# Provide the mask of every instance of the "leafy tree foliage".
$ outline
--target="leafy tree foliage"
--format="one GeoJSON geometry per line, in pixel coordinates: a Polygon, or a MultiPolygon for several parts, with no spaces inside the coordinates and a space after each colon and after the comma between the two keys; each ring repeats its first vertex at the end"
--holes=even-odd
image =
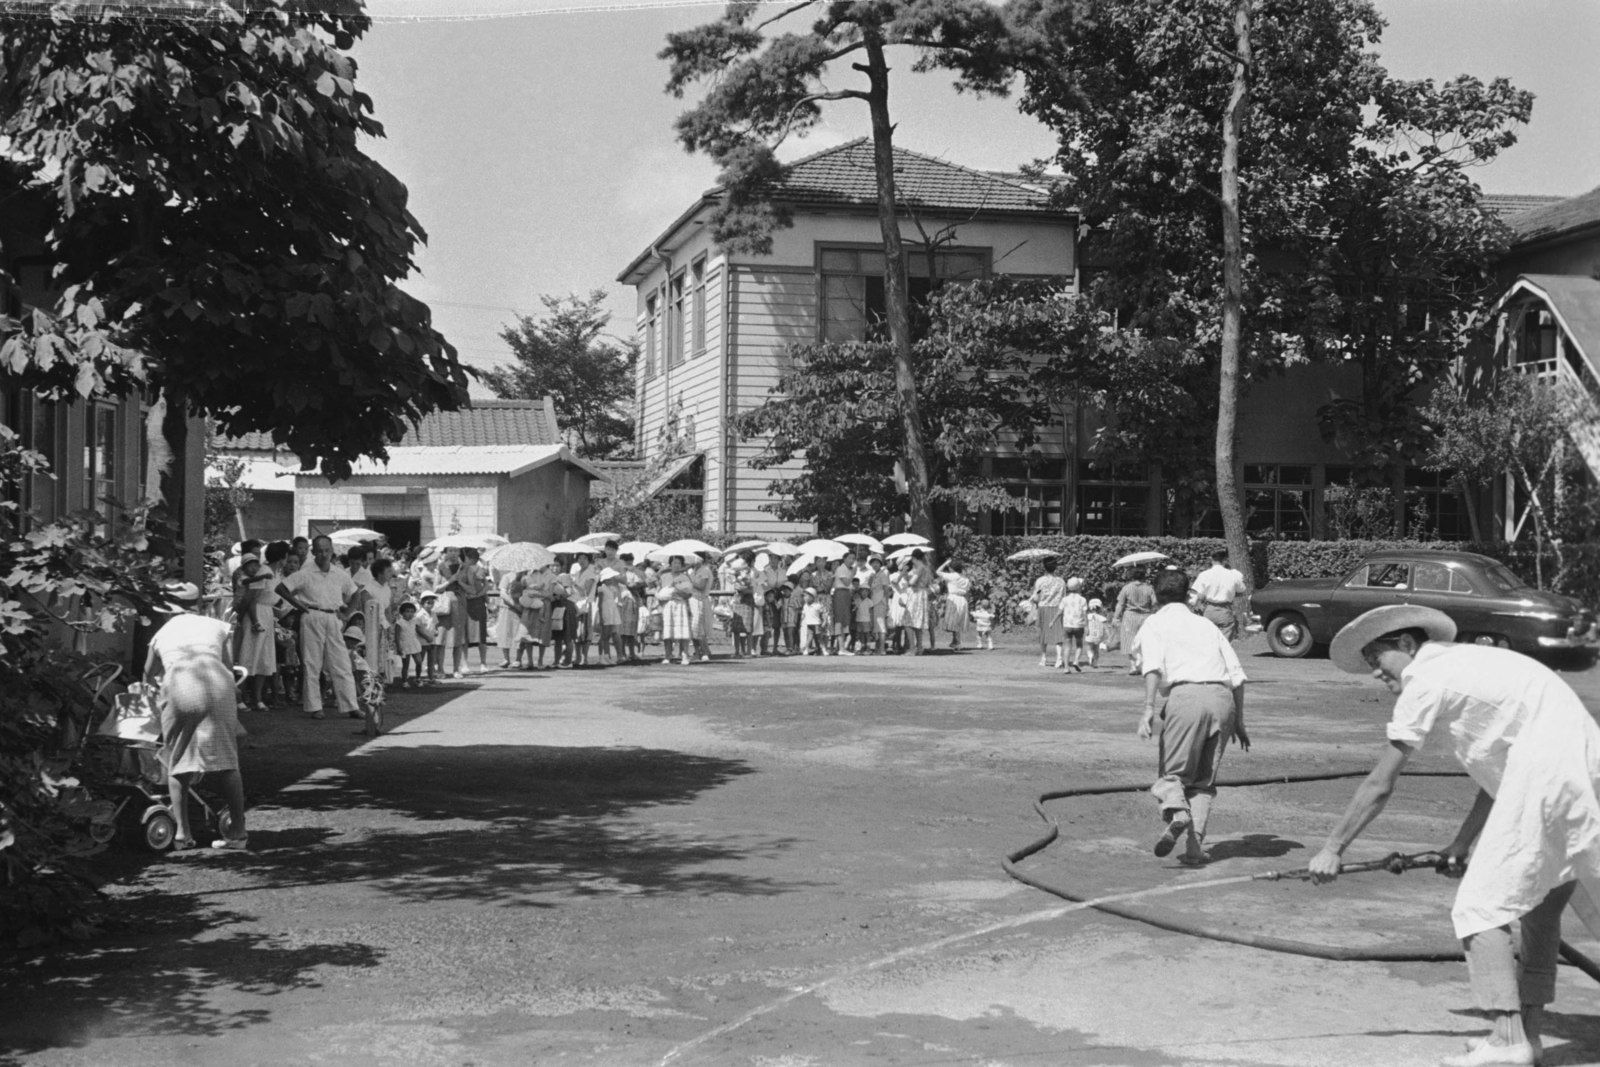
{"type": "Polygon", "coordinates": [[[0,426],[0,613],[0,945],[29,945],[91,934],[99,897],[83,860],[104,848],[115,812],[113,803],[87,795],[78,781],[69,743],[87,726],[91,696],[81,680],[93,662],[65,647],[64,637],[127,630],[160,599],[160,582],[167,570],[160,546],[147,536],[142,511],[109,525],[103,513],[85,512],[46,523],[29,522],[14,499],[19,486],[50,471],[45,456],[22,448],[14,431],[0,426]]]}
{"type": "Polygon", "coordinates": [[[506,327],[500,335],[512,350],[516,363],[488,370],[482,377],[498,397],[536,399],[551,395],[560,427],[580,455],[602,458],[632,453],[633,423],[627,412],[634,395],[634,374],[639,355],[637,342],[606,339],[611,315],[603,309],[605,291],[596,289],[585,298],[541,296],[547,314],[541,318],[519,315],[516,327],[506,327]]]}
{"type": "Polygon", "coordinates": [[[715,239],[730,249],[760,252],[770,249],[773,230],[791,224],[791,210],[772,195],[781,170],[773,149],[793,133],[802,135],[821,119],[823,103],[851,100],[866,104],[871,118],[879,221],[886,261],[887,353],[892,365],[900,439],[895,447],[906,470],[906,506],[914,529],[926,536],[937,537],[930,509],[934,475],[929,443],[924,439],[919,378],[915,375],[907,274],[899,228],[900,210],[894,185],[892,131],[888,101],[889,50],[903,45],[914,53],[913,70],[949,69],[958,73],[958,86],[1003,94],[1011,76],[1007,31],[998,9],[984,0],[801,0],[758,22],[759,3],[736,0],[719,20],[670,36],[661,56],[672,63],[667,90],[678,97],[694,82],[710,83],[705,98],[676,121],[680,139],[687,149],[706,153],[719,164],[726,195],[712,222],[715,239]],[[837,88],[835,80],[846,60],[864,79],[864,87],[837,88]],[[814,20],[802,29],[764,34],[774,24],[807,16],[814,20]]]}
{"type": "MultiPolygon", "coordinates": [[[[1039,376],[1040,353],[1058,351],[1072,326],[1072,301],[1040,284],[1000,278],[990,282],[948,285],[934,292],[927,308],[930,329],[914,346],[912,367],[918,383],[923,435],[930,445],[931,499],[943,513],[1017,506],[1019,502],[979,474],[978,459],[1005,443],[1025,453],[1038,444],[1040,432],[1054,421],[1066,378],[1060,366],[1048,377],[1039,376]]],[[[879,342],[805,345],[794,349],[794,363],[762,406],[740,417],[740,434],[767,442],[753,465],[764,470],[804,456],[807,469],[797,477],[774,481],[769,490],[780,498],[766,507],[784,520],[817,521],[825,530],[877,529],[908,509],[907,488],[896,470],[900,459],[900,406],[891,345],[879,342]]]]}
{"type": "MultiPolygon", "coordinates": [[[[1358,462],[1380,467],[1421,453],[1415,429],[1416,386],[1444,368],[1489,289],[1489,265],[1505,233],[1483,210],[1468,171],[1514,142],[1514,127],[1528,118],[1532,98],[1501,79],[1487,84],[1465,75],[1443,85],[1392,78],[1372,53],[1383,25],[1373,4],[1360,0],[1011,0],[1007,13],[1027,40],[1022,107],[1057,131],[1064,200],[1079,207],[1090,234],[1085,251],[1110,267],[1090,286],[1091,299],[1125,326],[1188,348],[1214,369],[1220,355],[1223,292],[1222,129],[1241,60],[1249,92],[1238,143],[1243,248],[1241,365],[1247,381],[1309,359],[1357,363],[1364,371],[1361,400],[1326,409],[1324,426],[1358,462]],[[1250,54],[1240,55],[1235,16],[1248,18],[1250,54]]],[[[1180,498],[1212,480],[1201,459],[1212,454],[1216,388],[1188,426],[1194,440],[1163,463],[1164,478],[1177,474],[1180,498]]]]}
{"type": "Polygon", "coordinates": [[[184,0],[153,11],[150,7],[68,2],[0,18],[0,132],[25,170],[0,176],[0,198],[31,194],[41,213],[57,296],[0,323],[0,369],[51,395],[116,396],[141,388],[164,393],[174,414],[205,412],[230,436],[261,430],[337,478],[360,456],[381,456],[412,419],[465,401],[466,374],[423,305],[397,288],[425,234],[406,208],[406,187],[361,151],[360,138],[383,135],[346,50],[370,25],[358,0],[260,0],[233,7],[215,0],[184,0]]]}

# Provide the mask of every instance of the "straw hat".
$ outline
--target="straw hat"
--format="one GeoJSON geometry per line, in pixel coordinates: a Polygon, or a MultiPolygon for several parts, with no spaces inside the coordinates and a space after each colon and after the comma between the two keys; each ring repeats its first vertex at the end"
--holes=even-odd
{"type": "Polygon", "coordinates": [[[1335,637],[1330,648],[1330,659],[1344,672],[1360,674],[1371,673],[1361,651],[1372,641],[1400,630],[1419,628],[1426,632],[1431,641],[1452,641],[1457,633],[1456,624],[1440,610],[1418,605],[1399,604],[1379,607],[1362,614],[1342,628],[1335,637]]]}
{"type": "Polygon", "coordinates": [[[193,583],[177,581],[168,581],[163,584],[162,589],[163,595],[169,604],[183,608],[193,607],[199,600],[201,595],[198,586],[193,583]]]}
{"type": "Polygon", "coordinates": [[[343,632],[343,636],[346,641],[354,641],[360,643],[364,643],[365,639],[365,633],[358,627],[354,626],[350,626],[343,632]]]}
{"type": "Polygon", "coordinates": [[[1079,577],[1073,577],[1068,579],[1066,586],[1069,591],[1076,591],[1082,587],[1084,581],[1079,577]]]}

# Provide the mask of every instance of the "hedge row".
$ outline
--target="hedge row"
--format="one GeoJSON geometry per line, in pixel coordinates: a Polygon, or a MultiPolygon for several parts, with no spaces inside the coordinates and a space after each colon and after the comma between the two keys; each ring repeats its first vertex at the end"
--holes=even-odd
{"type": "MultiPolygon", "coordinates": [[[[1037,562],[1010,562],[1005,558],[1025,548],[1044,548],[1059,552],[1057,574],[1084,578],[1087,595],[1104,598],[1108,610],[1127,573],[1111,566],[1115,560],[1135,552],[1157,550],[1192,574],[1210,565],[1212,553],[1225,546],[1219,538],[1077,536],[968,536],[952,540],[948,546],[950,557],[961,561],[980,598],[991,600],[999,618],[1014,620],[1018,604],[1027,596],[1042,568],[1037,562]]],[[[1534,547],[1530,544],[1471,545],[1451,542],[1344,540],[1340,541],[1252,541],[1251,557],[1258,586],[1274,579],[1343,577],[1370,553],[1385,549],[1427,549],[1477,552],[1499,559],[1530,583],[1534,581],[1534,547]]],[[[1588,605],[1600,605],[1600,545],[1564,545],[1564,568],[1557,567],[1553,550],[1545,548],[1544,575],[1548,587],[1575,596],[1588,605]]]]}

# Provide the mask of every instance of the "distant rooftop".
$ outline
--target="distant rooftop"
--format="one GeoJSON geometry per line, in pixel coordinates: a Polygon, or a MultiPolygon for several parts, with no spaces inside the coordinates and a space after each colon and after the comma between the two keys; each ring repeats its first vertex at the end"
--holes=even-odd
{"type": "Polygon", "coordinates": [[[1522,245],[1557,237],[1577,231],[1600,226],[1600,187],[1580,195],[1551,201],[1505,218],[1515,235],[1514,244],[1522,245]]]}
{"type": "MultiPolygon", "coordinates": [[[[562,443],[547,398],[543,400],[473,400],[470,407],[452,412],[435,412],[425,417],[400,440],[392,443],[396,446],[433,448],[452,447],[500,447],[549,445],[562,443]]],[[[276,449],[270,433],[251,433],[235,438],[223,438],[218,445],[225,450],[270,452],[276,449]]]]}
{"type": "Polygon", "coordinates": [[[1561,202],[1564,198],[1559,196],[1522,194],[1505,194],[1484,192],[1480,198],[1484,210],[1509,222],[1511,216],[1534,209],[1561,202]]]}

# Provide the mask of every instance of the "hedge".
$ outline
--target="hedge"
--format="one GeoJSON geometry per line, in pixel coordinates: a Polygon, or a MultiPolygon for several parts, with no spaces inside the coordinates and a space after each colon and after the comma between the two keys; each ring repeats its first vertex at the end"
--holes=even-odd
{"type": "MultiPolygon", "coordinates": [[[[1015,621],[1018,604],[1027,596],[1042,569],[1036,561],[1009,563],[1006,557],[1026,548],[1045,548],[1059,552],[1057,574],[1084,578],[1087,596],[1105,599],[1108,610],[1127,573],[1113,568],[1113,561],[1137,551],[1160,551],[1192,574],[1210,565],[1212,553],[1225,546],[1220,538],[1085,536],[990,536],[970,535],[950,540],[949,557],[960,561],[974,584],[974,597],[992,601],[998,619],[1015,621]]],[[[1471,544],[1396,540],[1288,541],[1252,541],[1251,556],[1258,586],[1275,579],[1344,577],[1365,556],[1383,549],[1423,549],[1477,552],[1500,560],[1531,583],[1535,575],[1532,544],[1471,544]]],[[[1589,606],[1600,604],[1600,545],[1564,545],[1565,569],[1558,575],[1553,551],[1546,547],[1544,563],[1546,581],[1554,590],[1575,596],[1589,606]]]]}

